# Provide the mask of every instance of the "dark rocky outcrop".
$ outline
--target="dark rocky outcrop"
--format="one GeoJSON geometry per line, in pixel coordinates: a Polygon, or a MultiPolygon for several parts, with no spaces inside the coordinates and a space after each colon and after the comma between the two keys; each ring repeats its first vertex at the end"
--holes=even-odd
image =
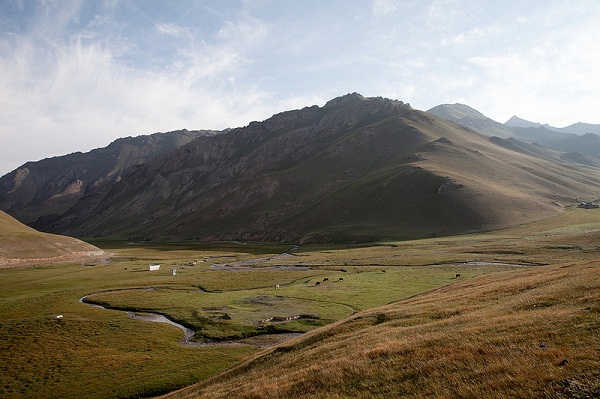
{"type": "Polygon", "coordinates": [[[150,135],[118,139],[106,147],[94,150],[87,153],[76,153],[27,163],[8,174],[0,178],[0,209],[29,224],[41,217],[39,224],[43,225],[48,219],[52,219],[65,212],[81,198],[117,181],[133,166],[145,163],[159,155],[173,151],[197,137],[213,135],[217,132],[207,131],[193,131],[182,130],[166,133],[158,133],[150,135]]]}

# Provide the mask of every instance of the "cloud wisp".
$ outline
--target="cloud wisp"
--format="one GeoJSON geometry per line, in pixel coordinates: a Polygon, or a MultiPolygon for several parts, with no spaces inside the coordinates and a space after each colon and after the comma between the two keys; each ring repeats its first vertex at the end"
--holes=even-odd
{"type": "Polygon", "coordinates": [[[254,85],[239,85],[235,77],[249,60],[245,52],[264,36],[259,21],[227,23],[215,35],[219,37],[213,42],[203,40],[190,29],[167,23],[154,25],[157,35],[175,36],[182,40],[162,66],[142,68],[128,57],[139,50],[131,42],[131,38],[112,37],[91,31],[90,24],[72,34],[65,34],[75,11],[54,10],[56,15],[38,17],[34,28],[25,35],[5,34],[0,44],[0,101],[3,111],[0,115],[3,131],[0,135],[0,147],[13,149],[4,156],[2,168],[18,166],[19,156],[36,159],[33,154],[42,153],[49,156],[104,146],[118,137],[187,128],[221,129],[246,123],[255,116],[267,117],[266,112],[256,108],[267,94],[254,85]],[[15,143],[18,135],[21,143],[15,143]],[[50,20],[59,21],[53,25],[50,20]]]}
{"type": "Polygon", "coordinates": [[[464,102],[502,123],[515,113],[527,119],[563,126],[578,121],[600,123],[594,106],[600,102],[600,84],[595,75],[600,68],[600,12],[594,0],[552,2],[511,0],[498,4],[477,0],[440,0],[395,2],[386,0],[330,2],[311,0],[286,4],[277,1],[201,2],[189,0],[154,2],[132,0],[127,2],[68,0],[56,2],[40,1],[8,1],[1,3],[0,62],[0,149],[0,173],[6,173],[26,161],[104,146],[119,137],[180,129],[218,129],[241,126],[251,121],[264,119],[277,112],[322,103],[336,96],[355,91],[368,96],[385,96],[409,102],[417,109],[427,109],[441,103],[464,102]]]}

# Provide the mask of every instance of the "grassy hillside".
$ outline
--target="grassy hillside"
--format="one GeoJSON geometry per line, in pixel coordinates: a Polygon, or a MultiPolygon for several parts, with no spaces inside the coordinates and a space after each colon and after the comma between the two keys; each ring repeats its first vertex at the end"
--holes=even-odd
{"type": "MultiPolygon", "coordinates": [[[[422,295],[354,315],[260,354],[230,370],[201,384],[164,396],[170,398],[383,398],[396,397],[419,398],[600,398],[600,344],[600,269],[597,265],[598,213],[576,211],[563,217],[503,233],[477,237],[477,241],[459,237],[430,241],[431,252],[436,253],[442,247],[453,248],[458,257],[470,247],[473,258],[489,257],[517,262],[538,260],[545,264],[464,279],[422,295]],[[573,225],[559,223],[570,217],[573,225]]],[[[382,250],[378,256],[372,253],[356,262],[368,260],[377,263],[389,258],[386,254],[401,248],[406,251],[406,262],[419,262],[419,256],[414,251],[420,242],[382,250]]]]}
{"type": "MultiPolygon", "coordinates": [[[[181,345],[182,331],[172,326],[135,320],[122,311],[102,309],[80,302],[82,297],[111,306],[142,312],[160,312],[197,330],[199,340],[245,334],[310,330],[321,325],[339,320],[357,311],[378,306],[453,282],[456,271],[467,277],[511,268],[504,266],[476,266],[468,265],[393,267],[400,259],[392,257],[397,250],[390,246],[352,249],[317,247],[298,248],[295,256],[276,256],[291,247],[282,244],[190,243],[151,244],[100,243],[108,252],[116,254],[111,261],[94,264],[56,264],[34,267],[0,269],[0,398],[130,398],[161,394],[204,380],[259,352],[264,345],[270,345],[287,338],[286,334],[262,335],[241,340],[238,344],[213,342],[205,346],[181,345]],[[256,324],[261,320],[276,316],[284,317],[304,313],[317,314],[319,319],[256,324]],[[389,264],[384,273],[378,259],[375,266],[369,259],[382,255],[389,264]],[[148,263],[162,263],[161,271],[148,272],[148,263]],[[305,264],[301,269],[290,267],[297,264],[305,264]],[[177,276],[170,274],[173,268],[177,268],[177,276]],[[211,264],[231,266],[216,268],[211,264]]],[[[427,262],[428,255],[417,249],[420,257],[419,263],[427,262]]],[[[446,249],[440,248],[436,253],[442,257],[446,249]]]]}
{"type": "Polygon", "coordinates": [[[587,398],[600,396],[600,366],[598,337],[600,304],[600,273],[593,263],[560,267],[546,267],[479,277],[414,298],[369,312],[365,312],[291,342],[238,367],[232,371],[201,386],[168,396],[172,398],[371,398],[375,397],[454,398],[552,398],[587,398]]]}
{"type": "Polygon", "coordinates": [[[15,265],[55,261],[62,261],[87,257],[92,256],[102,255],[103,251],[96,247],[74,238],[39,232],[21,223],[5,213],[0,211],[0,266],[15,265]]]}
{"type": "Polygon", "coordinates": [[[126,398],[156,395],[205,381],[177,395],[199,397],[421,397],[595,397],[598,384],[598,273],[597,269],[600,211],[574,208],[554,218],[508,230],[490,233],[358,246],[309,245],[291,249],[289,245],[258,243],[98,243],[114,255],[112,261],[89,265],[62,263],[26,268],[0,268],[0,398],[126,398]],[[121,311],[95,308],[79,301],[83,297],[114,307],[162,313],[196,329],[201,339],[261,332],[306,331],[303,336],[273,349],[261,349],[289,336],[259,336],[240,340],[238,344],[198,346],[181,345],[182,331],[172,326],[135,320],[121,311]],[[303,313],[317,314],[319,319],[256,323],[273,316],[284,317],[303,313]],[[148,263],[163,264],[159,272],[148,272],[148,263]],[[209,380],[214,375],[229,369],[227,373],[209,380]]]}

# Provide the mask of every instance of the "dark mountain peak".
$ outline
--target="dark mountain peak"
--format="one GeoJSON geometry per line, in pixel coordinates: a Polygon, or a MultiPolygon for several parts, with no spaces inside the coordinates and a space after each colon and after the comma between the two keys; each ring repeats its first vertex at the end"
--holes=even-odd
{"type": "Polygon", "coordinates": [[[365,97],[355,92],[353,93],[349,93],[345,95],[337,97],[329,101],[325,104],[323,108],[335,107],[347,105],[350,103],[365,100],[365,97]]]}
{"type": "Polygon", "coordinates": [[[313,106],[279,113],[265,120],[209,137],[198,137],[170,152],[153,153],[153,158],[140,162],[142,151],[125,144],[119,151],[102,152],[103,157],[86,162],[79,160],[68,165],[55,165],[51,172],[43,174],[31,164],[10,182],[12,189],[18,181],[21,194],[10,201],[36,216],[53,207],[61,214],[38,219],[40,229],[83,237],[149,237],[153,239],[250,240],[290,241],[361,241],[386,238],[419,237],[499,227],[522,221],[524,214],[533,219],[555,209],[537,205],[557,196],[570,197],[595,190],[600,184],[594,177],[574,179],[581,183],[564,182],[569,171],[550,172],[554,168],[563,168],[546,159],[535,158],[536,174],[555,177],[550,186],[542,179],[532,179],[530,168],[523,168],[524,157],[541,152],[533,146],[526,148],[511,140],[494,139],[490,142],[471,130],[497,131],[499,138],[508,129],[463,104],[442,107],[460,112],[462,123],[469,123],[472,128],[466,129],[432,115],[412,109],[400,101],[351,93],[327,102],[323,107],[313,106]],[[501,211],[517,200],[499,184],[487,184],[498,176],[514,180],[519,188],[535,186],[535,201],[519,201],[523,212],[501,211]]]}
{"type": "Polygon", "coordinates": [[[153,144],[181,141],[187,141],[194,138],[202,136],[212,136],[221,133],[220,131],[208,130],[194,130],[192,131],[185,129],[166,132],[158,132],[148,135],[130,136],[117,139],[109,144],[107,147],[119,146],[125,144],[129,144],[138,146],[142,146],[148,144],[153,144]]]}
{"type": "Polygon", "coordinates": [[[327,102],[322,108],[324,110],[328,110],[334,108],[342,108],[348,106],[363,106],[367,105],[376,106],[384,104],[395,107],[410,108],[410,105],[398,100],[380,97],[364,97],[358,93],[354,92],[333,99],[327,102]]]}
{"type": "MultiPolygon", "coordinates": [[[[351,93],[332,100],[322,107],[315,106],[279,113],[261,122],[256,122],[213,137],[200,137],[175,151],[158,157],[123,174],[122,178],[80,198],[76,204],[59,217],[39,221],[44,230],[86,237],[137,237],[215,240],[325,241],[362,241],[392,237],[428,236],[498,226],[522,220],[522,215],[540,215],[548,210],[532,204],[544,201],[543,194],[535,201],[526,202],[522,214],[496,212],[512,202],[500,185],[474,183],[494,180],[500,172],[526,187],[537,184],[540,194],[545,192],[544,182],[531,180],[530,172],[524,173],[521,165],[523,157],[540,150],[522,148],[518,143],[498,138],[489,142],[471,131],[409,107],[400,101],[351,93]],[[475,191],[487,193],[473,201],[475,191]]],[[[506,128],[465,105],[459,105],[464,120],[487,129],[495,127],[501,135],[506,128]]],[[[535,159],[547,167],[550,161],[535,159]]],[[[571,196],[572,192],[565,189],[561,195],[571,196]]],[[[550,166],[538,173],[546,175],[550,166]]],[[[598,184],[590,179],[590,187],[598,184]]]]}
{"type": "Polygon", "coordinates": [[[300,109],[281,112],[263,121],[253,121],[249,125],[231,130],[235,134],[247,135],[249,134],[255,138],[259,135],[267,133],[273,134],[277,132],[286,134],[292,131],[309,128],[315,134],[321,134],[325,131],[324,126],[344,126],[348,129],[367,124],[376,119],[411,110],[410,106],[400,101],[379,97],[364,97],[357,93],[352,93],[329,100],[322,108],[316,105],[300,109]]]}

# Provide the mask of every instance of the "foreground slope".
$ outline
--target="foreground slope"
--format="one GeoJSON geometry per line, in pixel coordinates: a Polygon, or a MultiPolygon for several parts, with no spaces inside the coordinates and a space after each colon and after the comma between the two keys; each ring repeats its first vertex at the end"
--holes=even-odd
{"type": "Polygon", "coordinates": [[[196,131],[180,130],[178,131],[118,139],[107,146],[84,153],[75,153],[34,162],[28,162],[5,176],[0,177],[0,210],[7,212],[21,221],[30,224],[40,217],[44,219],[47,215],[64,213],[82,197],[118,180],[130,167],[148,162],[159,155],[173,151],[197,137],[217,134],[212,131],[196,131]]]}
{"type": "Polygon", "coordinates": [[[79,259],[102,255],[103,251],[96,247],[74,238],[39,232],[21,223],[0,210],[0,267],[4,266],[28,264],[79,259]]]}
{"type": "Polygon", "coordinates": [[[600,345],[597,334],[600,327],[600,269],[593,261],[559,266],[541,266],[487,275],[465,280],[417,297],[358,314],[266,352],[211,380],[169,395],[164,398],[376,398],[404,397],[411,398],[589,398],[600,396],[600,345]]]}
{"type": "Polygon", "coordinates": [[[306,242],[325,241],[362,241],[427,237],[504,227],[551,216],[561,211],[561,204],[593,196],[600,190],[600,169],[558,162],[508,148],[461,126],[411,108],[399,101],[348,94],[326,104],[278,114],[267,120],[212,137],[200,137],[179,149],[133,169],[119,180],[83,198],[65,214],[44,224],[44,230],[82,237],[111,237],[137,239],[266,240],[306,242]]]}

